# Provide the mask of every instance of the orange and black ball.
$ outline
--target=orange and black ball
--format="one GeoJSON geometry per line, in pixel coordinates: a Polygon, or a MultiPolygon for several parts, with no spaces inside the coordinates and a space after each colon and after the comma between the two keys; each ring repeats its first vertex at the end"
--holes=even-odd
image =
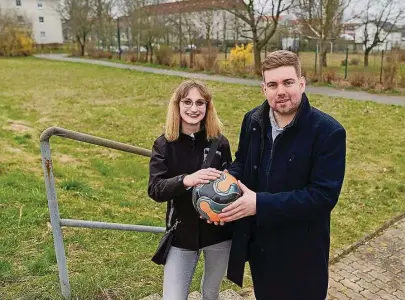
{"type": "Polygon", "coordinates": [[[241,196],[241,191],[237,183],[236,178],[225,172],[221,174],[220,178],[213,180],[206,184],[197,185],[193,190],[192,197],[193,204],[195,208],[203,218],[215,222],[220,222],[218,215],[222,210],[241,196]]]}

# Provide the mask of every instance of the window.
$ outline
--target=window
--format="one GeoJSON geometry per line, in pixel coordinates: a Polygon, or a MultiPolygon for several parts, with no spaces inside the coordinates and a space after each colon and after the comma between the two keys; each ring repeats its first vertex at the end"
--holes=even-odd
{"type": "Polygon", "coordinates": [[[46,38],[46,32],[45,31],[41,31],[40,34],[40,38],[42,39],[46,38]]]}
{"type": "Polygon", "coordinates": [[[22,2],[21,4],[21,0],[16,0],[16,6],[21,6],[22,2]]]}
{"type": "Polygon", "coordinates": [[[44,17],[39,17],[39,21],[40,23],[44,23],[44,17]]]}
{"type": "Polygon", "coordinates": [[[19,24],[24,23],[24,17],[22,16],[17,16],[18,23],[21,23],[19,24]]]}
{"type": "Polygon", "coordinates": [[[43,2],[40,0],[39,0],[37,4],[37,6],[39,9],[43,9],[43,2]]]}

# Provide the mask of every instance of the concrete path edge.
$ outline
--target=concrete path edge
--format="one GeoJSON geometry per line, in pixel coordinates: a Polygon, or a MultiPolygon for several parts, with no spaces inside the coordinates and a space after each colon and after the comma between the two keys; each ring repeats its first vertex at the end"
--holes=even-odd
{"type": "Polygon", "coordinates": [[[338,251],[329,261],[329,264],[332,265],[336,263],[341,259],[350,253],[354,251],[362,245],[371,240],[380,234],[391,226],[404,218],[405,218],[405,212],[402,212],[384,223],[374,231],[364,236],[359,240],[348,246],[342,250],[338,251]]]}

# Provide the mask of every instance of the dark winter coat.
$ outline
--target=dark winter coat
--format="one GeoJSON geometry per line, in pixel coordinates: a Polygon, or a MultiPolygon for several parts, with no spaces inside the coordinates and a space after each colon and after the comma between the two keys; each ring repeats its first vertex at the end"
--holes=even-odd
{"type": "Polygon", "coordinates": [[[249,188],[257,193],[257,212],[255,216],[242,219],[234,222],[234,231],[227,277],[241,286],[245,261],[249,261],[251,269],[256,297],[260,300],[320,300],[326,298],[328,283],[328,265],[330,242],[330,214],[337,202],[341,189],[345,172],[346,136],[345,130],[335,119],[311,106],[304,93],[300,107],[294,120],[274,141],[270,139],[266,147],[269,152],[266,157],[265,141],[268,130],[271,126],[269,119],[269,106],[267,101],[246,114],[242,124],[238,149],[235,160],[229,169],[230,173],[240,180],[249,188]],[[265,161],[269,162],[268,166],[261,165],[265,161]]]}
{"type": "MultiPolygon", "coordinates": [[[[179,139],[173,142],[168,142],[164,135],[160,136],[154,143],[150,163],[150,176],[149,180],[148,193],[151,198],[158,202],[167,202],[166,226],[171,227],[176,219],[181,220],[175,231],[173,246],[190,250],[198,250],[204,247],[231,239],[232,235],[229,226],[216,226],[213,224],[209,224],[204,220],[200,218],[192,203],[192,189],[187,190],[183,183],[183,179],[186,174],[191,174],[201,169],[204,159],[207,154],[211,144],[206,137],[206,131],[202,130],[194,135],[194,137],[184,134],[180,134],[179,139]]],[[[212,162],[211,167],[222,170],[228,167],[232,159],[228,140],[222,135],[216,154],[212,162]]]]}

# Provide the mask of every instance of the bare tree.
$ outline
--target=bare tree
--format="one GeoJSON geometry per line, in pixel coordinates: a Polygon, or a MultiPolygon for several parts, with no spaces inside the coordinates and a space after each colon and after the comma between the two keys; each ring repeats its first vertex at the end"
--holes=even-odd
{"type": "Polygon", "coordinates": [[[361,26],[363,33],[363,38],[360,39],[364,47],[364,65],[366,68],[369,64],[369,55],[373,48],[380,44],[384,43],[395,28],[399,21],[405,17],[405,5],[399,1],[393,0],[368,0],[366,8],[359,16],[361,26]]]}
{"type": "Polygon", "coordinates": [[[231,20],[231,26],[233,34],[233,39],[235,44],[237,44],[239,42],[242,32],[243,26],[243,22],[236,16],[235,15],[233,20],[231,20]]]}
{"type": "Polygon", "coordinates": [[[61,16],[68,26],[72,35],[77,42],[80,48],[80,55],[83,56],[85,55],[86,44],[96,19],[96,15],[95,11],[94,0],[62,0],[60,11],[61,16]]]}
{"type": "Polygon", "coordinates": [[[344,12],[352,0],[299,0],[297,8],[297,14],[300,18],[303,26],[301,33],[308,38],[317,40],[317,45],[319,45],[319,62],[320,70],[319,75],[322,80],[322,68],[327,66],[327,49],[326,44],[336,39],[340,34],[343,26],[342,21],[344,12]]]}
{"type": "MultiPolygon", "coordinates": [[[[193,13],[189,13],[187,14],[183,14],[182,17],[182,31],[187,42],[187,44],[191,45],[194,44],[199,35],[200,31],[198,27],[196,25],[195,18],[195,14],[193,13]]],[[[178,18],[177,17],[170,21],[174,23],[174,28],[179,28],[180,23],[178,18]]],[[[175,31],[174,34],[176,34],[175,31]]],[[[176,33],[179,34],[179,32],[176,33]]]]}
{"type": "Polygon", "coordinates": [[[153,54],[155,46],[160,43],[161,40],[165,38],[167,30],[168,30],[166,25],[165,11],[161,10],[159,6],[160,0],[138,0],[140,3],[140,7],[136,12],[135,17],[138,21],[138,27],[136,31],[140,32],[139,33],[139,38],[141,42],[147,50],[147,60],[149,55],[150,63],[153,63],[153,54]]]}
{"type": "Polygon", "coordinates": [[[94,6],[96,18],[95,23],[96,27],[95,29],[97,37],[97,41],[101,43],[101,47],[103,48],[107,47],[108,41],[107,43],[108,38],[111,38],[112,34],[112,28],[116,28],[113,25],[113,18],[114,18],[112,10],[115,4],[115,0],[94,0],[94,6]]]}
{"type": "Polygon", "coordinates": [[[128,37],[130,41],[128,42],[132,45],[133,45],[137,44],[137,48],[139,52],[139,42],[140,44],[139,36],[140,32],[138,26],[139,21],[137,17],[139,13],[138,12],[141,8],[139,1],[133,0],[122,0],[119,2],[119,6],[120,10],[119,11],[120,15],[126,16],[124,20],[125,24],[126,27],[129,28],[130,36],[128,37]]]}
{"type": "Polygon", "coordinates": [[[165,16],[164,11],[160,11],[159,0],[122,0],[120,5],[121,7],[121,14],[127,15],[126,19],[130,28],[132,40],[136,41],[138,53],[142,45],[146,50],[146,59],[153,63],[153,54],[155,46],[167,37],[168,26],[167,25],[167,19],[165,16]]]}
{"type": "Polygon", "coordinates": [[[218,25],[218,11],[213,9],[209,9],[209,10],[202,11],[194,13],[193,12],[193,17],[195,26],[199,31],[204,38],[205,38],[208,48],[211,48],[212,35],[214,30],[218,25]]]}
{"type": "Polygon", "coordinates": [[[289,10],[293,5],[295,0],[235,0],[231,3],[226,1],[218,1],[218,6],[229,11],[249,26],[250,35],[242,35],[241,37],[252,40],[253,44],[254,59],[255,71],[257,74],[261,74],[261,51],[276,32],[280,19],[281,14],[289,10]]]}
{"type": "Polygon", "coordinates": [[[141,35],[141,40],[144,41],[147,51],[150,56],[150,63],[153,63],[153,53],[155,47],[165,35],[166,29],[162,20],[162,19],[157,16],[150,16],[148,17],[142,17],[140,25],[141,35]]]}

